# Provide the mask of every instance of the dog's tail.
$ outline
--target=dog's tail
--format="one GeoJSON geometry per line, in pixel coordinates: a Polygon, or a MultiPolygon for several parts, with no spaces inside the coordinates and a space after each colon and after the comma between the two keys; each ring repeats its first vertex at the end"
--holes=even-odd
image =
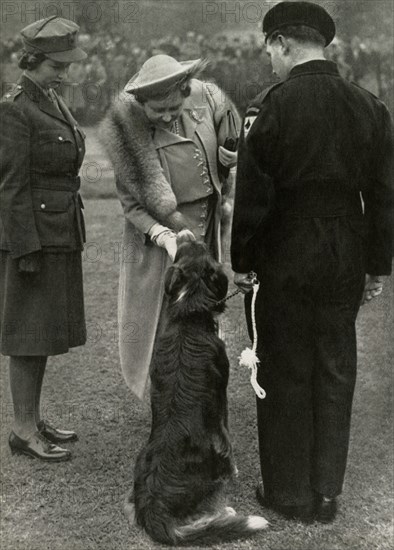
{"type": "Polygon", "coordinates": [[[264,518],[260,516],[247,516],[237,515],[232,508],[227,508],[218,515],[202,517],[192,523],[175,528],[174,532],[176,539],[176,544],[182,545],[199,543],[207,541],[213,542],[218,541],[226,541],[248,537],[268,527],[268,521],[264,518]]]}
{"type": "Polygon", "coordinates": [[[227,507],[212,515],[205,515],[190,523],[181,525],[177,524],[175,518],[168,516],[168,512],[164,507],[158,506],[157,500],[154,505],[145,507],[144,512],[136,513],[133,491],[126,496],[125,507],[125,512],[131,524],[136,521],[148,534],[154,541],[174,546],[181,546],[205,543],[213,543],[221,541],[228,541],[248,537],[268,527],[268,521],[260,516],[247,516],[237,515],[233,508],[227,507]]]}
{"type": "Polygon", "coordinates": [[[204,516],[191,523],[183,525],[174,525],[174,518],[166,518],[155,513],[146,513],[144,519],[144,527],[149,536],[155,541],[169,545],[178,546],[223,542],[248,537],[268,527],[268,523],[265,518],[258,516],[246,516],[236,515],[235,511],[231,509],[226,509],[219,514],[208,516],[204,516]]]}

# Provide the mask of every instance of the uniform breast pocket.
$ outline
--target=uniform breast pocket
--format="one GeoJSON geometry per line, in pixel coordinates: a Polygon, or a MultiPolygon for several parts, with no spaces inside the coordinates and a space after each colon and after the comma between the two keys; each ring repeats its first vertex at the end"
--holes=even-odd
{"type": "Polygon", "coordinates": [[[36,153],[33,158],[33,162],[40,164],[42,168],[47,167],[52,171],[57,169],[62,172],[71,170],[77,156],[75,141],[67,131],[57,130],[43,130],[38,132],[38,140],[32,147],[37,147],[36,153]]]}
{"type": "Polygon", "coordinates": [[[63,248],[71,245],[70,205],[72,198],[67,194],[61,191],[37,190],[32,190],[33,207],[36,225],[40,240],[42,246],[59,247],[63,248]]]}

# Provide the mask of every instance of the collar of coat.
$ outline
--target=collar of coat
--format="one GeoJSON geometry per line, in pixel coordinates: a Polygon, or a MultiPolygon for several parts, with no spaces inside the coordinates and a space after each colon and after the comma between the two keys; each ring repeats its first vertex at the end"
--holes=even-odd
{"type": "Polygon", "coordinates": [[[291,69],[288,79],[303,75],[310,74],[329,74],[339,76],[339,72],[336,63],[328,60],[319,59],[315,59],[296,65],[291,69]]]}
{"type": "MultiPolygon", "coordinates": [[[[169,227],[176,229],[176,218],[177,203],[175,195],[163,172],[152,136],[152,129],[151,124],[144,111],[131,94],[122,93],[110,110],[101,124],[99,134],[102,142],[107,151],[114,168],[115,176],[122,186],[127,187],[132,195],[148,212],[151,216],[169,227]]],[[[207,108],[213,104],[209,89],[202,82],[193,79],[191,83],[192,91],[190,96],[185,101],[183,116],[183,122],[187,138],[191,139],[197,127],[202,121],[207,108]]],[[[183,138],[169,132],[163,131],[159,137],[163,146],[172,144],[183,138]]]]}
{"type": "Polygon", "coordinates": [[[28,96],[33,101],[38,104],[39,108],[47,114],[60,120],[64,123],[65,122],[74,128],[77,124],[65,104],[61,97],[54,92],[60,108],[61,113],[50,100],[48,96],[41,87],[25,74],[22,74],[18,84],[28,96]]]}

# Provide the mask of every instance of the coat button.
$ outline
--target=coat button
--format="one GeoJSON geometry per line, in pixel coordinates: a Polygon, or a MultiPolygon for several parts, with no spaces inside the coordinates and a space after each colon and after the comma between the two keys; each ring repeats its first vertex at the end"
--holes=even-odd
{"type": "Polygon", "coordinates": [[[10,98],[11,96],[11,94],[7,94],[6,93],[5,98],[10,98]]]}
{"type": "Polygon", "coordinates": [[[40,206],[40,207],[43,211],[46,207],[45,203],[42,203],[40,206]]]}
{"type": "Polygon", "coordinates": [[[59,136],[58,139],[59,141],[63,141],[63,137],[61,136],[59,136]]]}
{"type": "Polygon", "coordinates": [[[17,85],[17,89],[20,89],[18,90],[22,89],[22,86],[21,85],[17,85]]]}

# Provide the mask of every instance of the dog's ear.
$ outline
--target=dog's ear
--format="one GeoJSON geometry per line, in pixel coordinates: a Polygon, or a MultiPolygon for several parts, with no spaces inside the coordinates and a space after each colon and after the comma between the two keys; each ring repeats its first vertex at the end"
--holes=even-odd
{"type": "Polygon", "coordinates": [[[167,295],[172,296],[175,294],[184,283],[184,275],[182,270],[178,265],[173,265],[168,268],[165,278],[165,291],[167,295]]]}

